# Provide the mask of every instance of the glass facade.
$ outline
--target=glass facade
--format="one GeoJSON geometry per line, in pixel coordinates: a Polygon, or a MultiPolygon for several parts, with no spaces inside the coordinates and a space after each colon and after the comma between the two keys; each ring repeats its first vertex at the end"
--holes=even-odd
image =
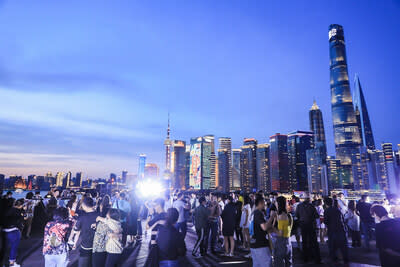
{"type": "Polygon", "coordinates": [[[257,180],[258,190],[262,190],[265,192],[271,192],[271,185],[270,172],[269,163],[270,145],[268,144],[261,144],[257,145],[256,165],[257,173],[257,180]]]}
{"type": "Polygon", "coordinates": [[[288,192],[290,187],[289,174],[288,154],[287,145],[287,135],[283,135],[278,133],[270,137],[270,166],[271,186],[272,191],[288,192]]]}
{"type": "Polygon", "coordinates": [[[341,167],[340,160],[336,159],[333,157],[327,157],[327,169],[328,183],[328,187],[329,191],[331,191],[335,189],[339,189],[344,187],[342,185],[341,172],[341,167]]]}
{"type": "Polygon", "coordinates": [[[219,149],[226,149],[228,154],[229,160],[228,158],[229,166],[229,171],[228,175],[229,181],[229,186],[232,190],[233,189],[232,170],[232,144],[231,146],[232,141],[230,137],[222,137],[220,138],[219,139],[219,149]]]}
{"type": "Polygon", "coordinates": [[[352,174],[352,154],[357,152],[361,142],[358,126],[353,106],[348,76],[347,62],[343,27],[333,23],[329,28],[329,40],[330,62],[330,76],[331,98],[332,114],[334,133],[334,139],[336,151],[336,157],[341,161],[342,171],[343,186],[352,190],[354,181],[352,174]]]}
{"type": "Polygon", "coordinates": [[[138,178],[144,178],[144,170],[146,162],[146,156],[145,154],[141,154],[139,157],[139,161],[138,174],[138,178]]]}
{"type": "Polygon", "coordinates": [[[242,190],[247,193],[254,192],[257,188],[257,178],[256,159],[257,141],[254,139],[244,139],[244,143],[241,148],[240,161],[240,168],[241,186],[242,190]]]}
{"type": "Polygon", "coordinates": [[[314,136],[314,144],[321,144],[317,146],[321,149],[321,156],[324,163],[326,162],[327,151],[326,144],[326,140],[324,128],[323,116],[321,111],[315,101],[314,102],[309,112],[310,131],[313,132],[314,136]]]}
{"type": "Polygon", "coordinates": [[[232,152],[232,177],[233,189],[240,189],[241,185],[240,178],[240,161],[241,149],[233,149],[232,152]]]}
{"type": "Polygon", "coordinates": [[[391,194],[397,194],[397,183],[395,165],[394,157],[393,146],[391,143],[382,143],[382,148],[386,170],[387,177],[388,183],[388,189],[391,194]]]}
{"type": "Polygon", "coordinates": [[[174,140],[173,143],[172,147],[171,162],[171,171],[172,175],[171,180],[171,184],[172,188],[177,189],[181,189],[185,188],[186,172],[186,145],[185,141],[178,140],[174,140]]]}
{"type": "Polygon", "coordinates": [[[307,160],[307,171],[308,187],[308,191],[314,193],[322,194],[327,197],[328,193],[328,181],[327,174],[326,157],[324,161],[325,154],[321,148],[315,147],[317,148],[306,150],[307,160]]]}
{"type": "Polygon", "coordinates": [[[228,149],[219,149],[218,152],[218,175],[219,185],[221,188],[223,192],[228,192],[230,191],[229,178],[230,162],[229,151],[228,149]]]}
{"type": "Polygon", "coordinates": [[[371,150],[375,150],[375,144],[373,135],[372,128],[368,112],[364,95],[362,89],[360,81],[358,76],[356,74],[354,84],[355,84],[354,95],[354,104],[359,131],[361,138],[362,145],[371,150]]]}

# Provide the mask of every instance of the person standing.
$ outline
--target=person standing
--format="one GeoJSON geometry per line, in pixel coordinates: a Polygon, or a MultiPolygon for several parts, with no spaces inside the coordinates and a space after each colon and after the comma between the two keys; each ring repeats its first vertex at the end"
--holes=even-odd
{"type": "Polygon", "coordinates": [[[396,267],[400,266],[400,221],[397,219],[393,219],[389,218],[388,212],[383,206],[379,205],[373,205],[371,208],[371,214],[375,219],[377,223],[376,226],[376,243],[379,253],[380,260],[382,267],[396,267]]]}
{"type": "Polygon", "coordinates": [[[370,251],[370,240],[372,233],[372,228],[373,230],[375,224],[374,219],[371,215],[370,210],[372,206],[369,202],[369,197],[366,195],[361,195],[361,200],[357,203],[356,208],[360,215],[360,222],[361,230],[364,240],[367,251],[370,251]]]}
{"type": "Polygon", "coordinates": [[[123,231],[122,238],[122,243],[125,247],[125,245],[127,238],[127,232],[128,234],[127,227],[127,219],[130,214],[131,210],[131,208],[130,203],[126,200],[126,196],[123,192],[119,194],[119,195],[114,202],[112,208],[117,209],[119,210],[120,214],[120,219],[123,231]]]}
{"type": "Polygon", "coordinates": [[[227,202],[221,215],[222,221],[223,221],[222,232],[224,237],[225,255],[225,256],[229,256],[232,257],[234,253],[235,242],[234,241],[234,236],[233,238],[235,228],[236,210],[235,203],[234,205],[232,196],[228,196],[227,202]]]}
{"type": "Polygon", "coordinates": [[[327,198],[326,201],[327,208],[324,213],[324,221],[327,227],[328,231],[328,238],[329,256],[333,262],[337,261],[336,252],[338,250],[340,250],[345,264],[348,264],[349,260],[348,255],[347,240],[347,236],[346,228],[343,216],[339,208],[333,202],[332,198],[327,198]]]}
{"type": "Polygon", "coordinates": [[[244,205],[241,216],[241,222],[240,224],[242,228],[243,236],[243,245],[244,249],[249,250],[250,248],[250,238],[249,227],[251,222],[252,210],[251,203],[251,199],[246,195],[244,198],[244,205]]]}
{"type": "Polygon", "coordinates": [[[198,258],[201,256],[205,256],[206,252],[206,245],[205,236],[207,228],[209,215],[210,215],[210,211],[209,210],[206,206],[206,200],[204,196],[203,196],[199,198],[199,200],[200,205],[194,211],[195,222],[195,226],[197,237],[198,237],[196,242],[192,251],[192,256],[196,257],[194,258],[198,258]],[[200,250],[200,256],[198,253],[199,248],[200,250]]]}
{"type": "Polygon", "coordinates": [[[266,237],[268,233],[267,230],[269,230],[271,227],[273,219],[272,217],[268,220],[268,224],[265,218],[265,212],[264,214],[265,207],[265,203],[264,198],[259,197],[255,199],[254,222],[253,221],[254,229],[254,236],[255,242],[252,242],[250,245],[251,256],[253,264],[253,267],[272,267],[272,261],[271,252],[268,239],[266,237]]]}
{"type": "Polygon", "coordinates": [[[185,211],[190,209],[190,204],[185,202],[183,199],[184,195],[180,192],[177,196],[177,199],[172,205],[173,208],[177,209],[179,216],[176,226],[178,231],[181,232],[184,238],[186,237],[187,228],[187,224],[186,220],[185,211]]]}
{"type": "Polygon", "coordinates": [[[312,257],[316,263],[320,265],[321,261],[319,246],[317,239],[316,230],[316,221],[319,217],[315,207],[311,204],[309,195],[307,195],[304,201],[297,206],[296,211],[296,215],[301,231],[302,240],[303,258],[304,262],[308,262],[312,257]]]}
{"type": "Polygon", "coordinates": [[[168,208],[166,216],[165,224],[159,227],[156,242],[158,246],[159,262],[159,267],[180,267],[179,259],[185,256],[186,252],[186,247],[183,236],[174,226],[178,219],[179,215],[178,211],[174,208],[168,208]]]}
{"type": "MultiPolygon", "coordinates": [[[[210,243],[211,249],[211,253],[215,254],[216,252],[216,247],[218,235],[218,224],[221,213],[221,210],[219,204],[218,204],[216,195],[213,194],[211,197],[211,201],[209,207],[210,213],[206,235],[207,241],[210,233],[211,237],[211,245],[210,243]]],[[[208,242],[208,241],[207,242],[206,240],[206,245],[208,242]]]]}
{"type": "Polygon", "coordinates": [[[348,210],[344,217],[345,221],[347,224],[351,234],[352,242],[352,247],[360,247],[361,245],[360,224],[360,218],[358,214],[357,213],[355,202],[356,201],[352,200],[350,202],[349,200],[348,210]]]}
{"type": "Polygon", "coordinates": [[[79,216],[76,222],[72,232],[69,239],[69,243],[73,245],[73,249],[76,249],[77,243],[80,236],[81,240],[79,250],[79,254],[78,267],[92,267],[92,259],[93,241],[95,233],[96,219],[99,215],[99,214],[96,210],[93,199],[90,197],[84,197],[81,207],[83,211],[79,216]]]}
{"type": "Polygon", "coordinates": [[[67,208],[60,207],[55,210],[53,216],[53,220],[47,223],[45,227],[44,233],[43,246],[43,253],[45,260],[45,267],[65,267],[69,264],[68,254],[68,250],[69,250],[67,241],[72,229],[72,221],[69,220],[69,212],[67,208]]]}

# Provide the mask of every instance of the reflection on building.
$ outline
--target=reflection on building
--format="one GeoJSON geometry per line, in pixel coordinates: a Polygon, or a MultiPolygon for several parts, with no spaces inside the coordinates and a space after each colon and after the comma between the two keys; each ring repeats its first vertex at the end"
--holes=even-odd
{"type": "Polygon", "coordinates": [[[258,190],[262,190],[265,192],[271,192],[270,166],[269,165],[270,149],[270,145],[268,144],[258,144],[257,147],[256,163],[257,175],[257,180],[258,190]]]}
{"type": "Polygon", "coordinates": [[[287,143],[287,135],[283,135],[278,133],[270,137],[270,169],[272,189],[274,191],[288,192],[290,187],[289,176],[289,171],[287,143]]]}
{"type": "Polygon", "coordinates": [[[257,188],[257,175],[256,162],[257,140],[250,138],[245,138],[243,145],[241,148],[240,161],[240,166],[241,186],[242,190],[247,193],[254,192],[257,188]]]}

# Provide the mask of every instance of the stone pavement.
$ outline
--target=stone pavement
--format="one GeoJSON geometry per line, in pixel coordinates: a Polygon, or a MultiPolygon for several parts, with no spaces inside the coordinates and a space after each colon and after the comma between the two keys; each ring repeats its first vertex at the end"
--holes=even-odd
{"type": "MultiPolygon", "coordinates": [[[[251,260],[244,257],[247,252],[240,250],[236,250],[234,258],[225,257],[221,254],[213,255],[210,254],[205,257],[198,259],[194,259],[191,255],[191,251],[197,238],[191,226],[189,226],[186,239],[187,251],[187,256],[183,259],[182,266],[192,266],[196,267],[201,266],[235,266],[239,267],[246,266],[251,266],[251,260]]],[[[19,251],[18,261],[22,266],[37,267],[44,266],[44,259],[41,253],[42,245],[42,240],[41,236],[35,236],[27,240],[22,240],[19,251]]],[[[122,266],[132,267],[144,265],[148,253],[149,235],[143,242],[139,242],[132,246],[125,249],[121,257],[122,266]]],[[[350,267],[371,267],[380,266],[379,262],[379,258],[376,250],[368,253],[363,248],[349,248],[349,252],[351,263],[350,267]]],[[[324,262],[322,265],[306,264],[302,263],[301,259],[301,255],[297,248],[296,242],[293,242],[294,260],[294,267],[332,266],[337,267],[342,265],[330,265],[327,263],[328,255],[328,249],[326,244],[320,244],[321,256],[324,262]]],[[[78,267],[78,251],[72,251],[70,255],[70,260],[69,267],[78,267]]]]}

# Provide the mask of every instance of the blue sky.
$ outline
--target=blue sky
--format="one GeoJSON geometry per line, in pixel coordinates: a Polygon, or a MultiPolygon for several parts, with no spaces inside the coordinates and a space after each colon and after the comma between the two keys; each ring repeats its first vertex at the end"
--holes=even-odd
{"type": "Polygon", "coordinates": [[[171,114],[172,138],[188,141],[190,137],[208,134],[233,137],[233,147],[239,147],[244,137],[253,137],[264,143],[276,132],[287,133],[292,130],[308,130],[308,111],[315,97],[323,113],[330,154],[334,154],[330,101],[329,74],[328,25],[336,22],[344,27],[350,76],[358,73],[363,87],[377,144],[383,141],[400,143],[399,105],[400,93],[400,57],[398,47],[400,40],[400,1],[221,1],[0,1],[0,174],[40,174],[50,171],[82,171],[89,176],[102,177],[125,169],[136,174],[139,153],[147,154],[149,162],[155,162],[163,168],[165,130],[168,110],[171,114]]]}

